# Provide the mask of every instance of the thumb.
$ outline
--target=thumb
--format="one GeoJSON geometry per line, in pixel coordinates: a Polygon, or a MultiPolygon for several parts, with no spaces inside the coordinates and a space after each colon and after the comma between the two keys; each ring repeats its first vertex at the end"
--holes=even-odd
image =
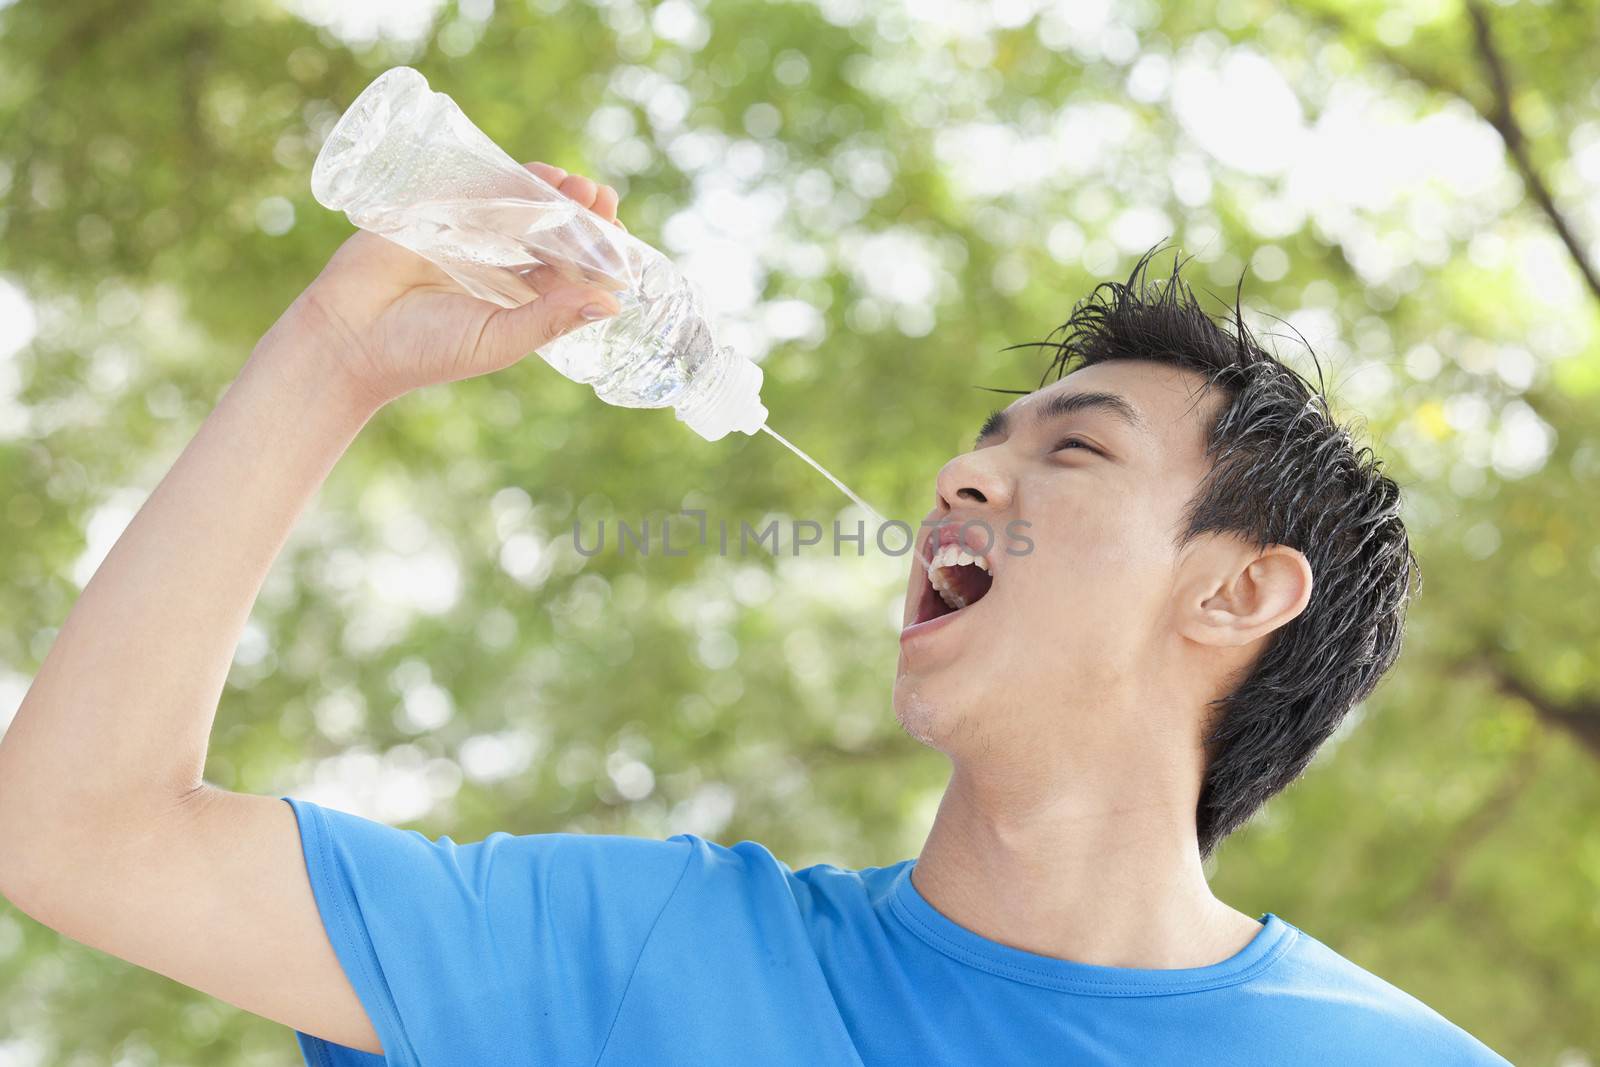
{"type": "Polygon", "coordinates": [[[483,344],[487,351],[481,353],[493,362],[515,361],[580,327],[618,313],[620,306],[615,296],[603,290],[572,286],[555,289],[519,308],[502,310],[494,316],[485,332],[483,344]]]}

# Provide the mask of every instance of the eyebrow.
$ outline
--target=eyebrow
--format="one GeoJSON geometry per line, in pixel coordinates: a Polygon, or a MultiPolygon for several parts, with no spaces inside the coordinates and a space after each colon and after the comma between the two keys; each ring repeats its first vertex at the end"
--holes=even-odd
{"type": "MultiPolygon", "coordinates": [[[[1129,402],[1116,394],[1101,392],[1077,392],[1073,393],[1057,393],[1046,400],[1033,405],[1033,422],[1039,423],[1089,410],[1106,412],[1138,432],[1148,432],[1148,428],[1143,418],[1129,402]]],[[[1012,421],[1006,410],[998,410],[991,414],[983,424],[974,442],[975,449],[988,437],[1005,432],[1012,421]]]]}

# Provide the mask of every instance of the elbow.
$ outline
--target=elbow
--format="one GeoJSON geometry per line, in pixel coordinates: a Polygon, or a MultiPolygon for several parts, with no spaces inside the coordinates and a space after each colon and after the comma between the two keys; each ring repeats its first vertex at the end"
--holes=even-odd
{"type": "Polygon", "coordinates": [[[16,787],[12,779],[4,774],[4,747],[0,744],[0,897],[12,902],[20,908],[19,891],[24,865],[29,861],[28,846],[23,839],[18,826],[19,818],[14,792],[16,787]]]}
{"type": "Polygon", "coordinates": [[[52,911],[51,902],[60,900],[73,874],[67,861],[70,850],[85,840],[84,823],[65,810],[60,797],[42,788],[37,782],[23,782],[17,774],[8,774],[4,753],[0,751],[0,896],[37,921],[58,929],[46,916],[52,911]]]}
{"type": "Polygon", "coordinates": [[[0,895],[25,913],[33,915],[34,911],[29,902],[39,896],[42,864],[38,834],[29,831],[30,820],[16,777],[5,773],[4,759],[0,757],[0,895]]]}
{"type": "MultiPolygon", "coordinates": [[[[0,814],[0,896],[25,914],[38,918],[38,902],[44,895],[43,879],[40,872],[41,864],[37,846],[19,832],[8,815],[0,814]]],[[[5,803],[0,800],[0,810],[4,809],[5,803]]]]}
{"type": "Polygon", "coordinates": [[[46,900],[60,893],[60,883],[71,876],[70,851],[91,853],[96,843],[88,830],[94,824],[83,815],[84,801],[72,791],[70,780],[59,774],[52,775],[50,764],[36,752],[23,749],[14,729],[0,739],[0,896],[36,919],[46,900]]]}
{"type": "Polygon", "coordinates": [[[20,772],[22,755],[18,753],[14,730],[0,730],[0,896],[21,907],[19,898],[27,870],[33,863],[32,846],[25,831],[30,817],[25,814],[27,787],[20,772]]]}
{"type": "Polygon", "coordinates": [[[37,887],[32,885],[26,877],[15,851],[8,849],[0,856],[0,898],[19,911],[35,919],[39,919],[37,907],[32,903],[39,895],[37,887]]]}
{"type": "MultiPolygon", "coordinates": [[[[47,819],[21,805],[12,804],[9,812],[0,811],[0,897],[40,924],[77,939],[80,920],[91,913],[92,905],[87,894],[95,886],[106,855],[105,840],[86,835],[84,821],[52,816],[47,819]]],[[[0,810],[9,806],[0,801],[0,810]]]]}
{"type": "Polygon", "coordinates": [[[80,919],[91,918],[104,902],[105,889],[127,875],[132,854],[128,846],[154,831],[160,821],[188,800],[153,799],[140,795],[124,795],[112,800],[97,794],[88,799],[69,790],[52,789],[36,779],[22,784],[16,775],[6,775],[5,760],[0,757],[0,896],[40,923],[71,936],[80,919]]]}
{"type": "Polygon", "coordinates": [[[122,845],[148,829],[159,812],[172,808],[169,799],[153,800],[147,793],[115,789],[100,779],[65,769],[65,760],[48,760],[15,744],[25,739],[12,733],[0,738],[0,896],[38,921],[62,932],[65,919],[80,910],[96,885],[116,876],[112,870],[122,845]]]}

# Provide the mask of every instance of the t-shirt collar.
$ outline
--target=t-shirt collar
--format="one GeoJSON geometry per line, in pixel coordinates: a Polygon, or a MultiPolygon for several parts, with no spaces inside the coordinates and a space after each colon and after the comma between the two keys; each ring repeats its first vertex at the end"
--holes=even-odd
{"type": "Polygon", "coordinates": [[[1012,980],[1069,993],[1100,996],[1146,996],[1193,992],[1241,983],[1265,971],[1291,947],[1300,932],[1270,911],[1259,918],[1263,929],[1235,955],[1214,964],[1199,967],[1172,969],[1123,968],[1087,964],[1033,953],[992,941],[952,921],[926,901],[910,879],[916,860],[908,860],[895,877],[890,898],[892,911],[915,936],[937,951],[960,962],[1012,980]]]}

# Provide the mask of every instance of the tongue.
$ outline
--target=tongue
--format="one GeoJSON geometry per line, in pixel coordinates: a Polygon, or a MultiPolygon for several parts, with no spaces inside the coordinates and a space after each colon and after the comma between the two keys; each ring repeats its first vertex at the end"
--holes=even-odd
{"type": "Polygon", "coordinates": [[[971,564],[964,564],[945,569],[944,575],[950,586],[969,607],[987,593],[992,583],[991,575],[978,566],[971,564]]]}

